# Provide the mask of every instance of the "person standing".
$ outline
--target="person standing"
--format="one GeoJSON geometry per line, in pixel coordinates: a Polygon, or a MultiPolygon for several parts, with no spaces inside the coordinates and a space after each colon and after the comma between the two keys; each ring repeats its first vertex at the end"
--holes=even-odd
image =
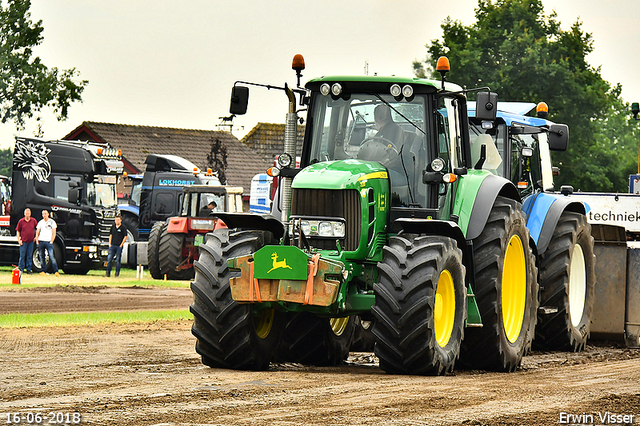
{"type": "Polygon", "coordinates": [[[111,227],[109,239],[109,248],[106,273],[105,276],[110,277],[113,262],[115,257],[116,264],[115,269],[115,277],[118,277],[121,269],[121,255],[123,246],[127,239],[127,228],[122,223],[122,218],[120,214],[117,214],[115,218],[115,222],[111,227]]]}
{"type": "Polygon", "coordinates": [[[49,257],[55,276],[60,276],[53,248],[53,242],[55,241],[57,225],[53,219],[50,219],[48,210],[44,209],[42,212],[43,219],[38,222],[35,240],[38,247],[42,269],[40,274],[45,276],[47,267],[45,253],[45,249],[48,253],[49,257]]]}
{"type": "Polygon", "coordinates": [[[18,267],[22,273],[26,269],[27,273],[32,273],[32,257],[37,224],[37,220],[31,217],[31,211],[29,207],[24,210],[24,217],[20,219],[16,227],[17,239],[20,247],[19,250],[20,255],[18,267]]]}

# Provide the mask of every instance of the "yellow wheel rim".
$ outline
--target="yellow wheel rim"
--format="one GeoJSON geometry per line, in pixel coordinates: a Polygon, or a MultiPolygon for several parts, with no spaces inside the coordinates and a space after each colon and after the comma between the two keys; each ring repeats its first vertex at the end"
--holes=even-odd
{"type": "Polygon", "coordinates": [[[272,328],[275,314],[275,309],[271,308],[272,309],[263,309],[258,312],[254,312],[254,324],[256,333],[259,338],[263,339],[267,337],[270,333],[272,328]]]}
{"type": "Polygon", "coordinates": [[[526,303],[526,292],[527,284],[526,267],[524,251],[524,246],[519,236],[513,235],[510,240],[505,255],[502,278],[502,312],[504,328],[507,338],[511,343],[515,343],[519,336],[522,327],[526,303]]]}
{"type": "Polygon", "coordinates": [[[336,336],[341,336],[344,332],[347,326],[349,319],[349,317],[345,317],[343,318],[331,318],[330,321],[330,325],[332,330],[336,336]]]}
{"type": "Polygon", "coordinates": [[[455,300],[455,294],[453,277],[448,270],[444,270],[440,275],[437,286],[434,307],[434,325],[436,340],[440,347],[445,347],[450,340],[454,325],[456,305],[455,300]]]}

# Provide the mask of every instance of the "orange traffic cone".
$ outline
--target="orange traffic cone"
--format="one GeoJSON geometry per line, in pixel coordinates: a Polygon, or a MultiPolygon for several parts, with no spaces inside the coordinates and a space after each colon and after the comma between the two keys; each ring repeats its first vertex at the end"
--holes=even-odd
{"type": "Polygon", "coordinates": [[[13,271],[12,276],[12,284],[21,284],[21,278],[22,274],[19,268],[15,268],[13,271]]]}

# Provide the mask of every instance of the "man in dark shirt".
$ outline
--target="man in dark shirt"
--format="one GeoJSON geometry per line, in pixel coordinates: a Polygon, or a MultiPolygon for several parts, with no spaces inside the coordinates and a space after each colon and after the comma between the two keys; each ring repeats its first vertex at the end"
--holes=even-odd
{"type": "Polygon", "coordinates": [[[118,277],[121,267],[121,260],[122,248],[127,238],[127,229],[122,223],[122,218],[119,213],[115,218],[115,222],[110,231],[109,244],[108,260],[107,262],[106,277],[109,277],[111,271],[114,257],[116,261],[115,277],[118,277]]]}
{"type": "Polygon", "coordinates": [[[32,257],[34,245],[34,241],[36,232],[37,220],[31,217],[31,210],[27,207],[24,211],[24,217],[20,219],[16,227],[18,243],[20,247],[19,249],[20,257],[18,266],[21,272],[23,272],[26,266],[27,273],[32,273],[32,257]]]}

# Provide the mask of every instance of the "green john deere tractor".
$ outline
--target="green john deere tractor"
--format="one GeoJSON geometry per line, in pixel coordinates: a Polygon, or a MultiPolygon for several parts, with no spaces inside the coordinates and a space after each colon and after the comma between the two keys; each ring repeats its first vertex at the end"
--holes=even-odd
{"type": "MultiPolygon", "coordinates": [[[[438,66],[443,81],[410,78],[367,76],[340,76],[316,78],[300,88],[300,76],[305,62],[296,54],[293,67],[298,73],[298,88],[266,86],[284,90],[289,99],[284,150],[271,174],[279,176],[279,187],[270,215],[244,214],[219,214],[228,227],[206,235],[195,269],[192,333],[197,337],[196,349],[206,366],[240,369],[266,369],[271,361],[286,361],[317,365],[336,365],[345,360],[360,320],[370,323],[381,368],[390,373],[436,375],[451,371],[457,359],[464,367],[513,372],[532,344],[538,304],[537,270],[518,190],[511,182],[481,169],[486,156],[483,149],[477,164],[471,164],[465,90],[444,81],[449,62],[444,57],[438,66]],[[295,153],[298,102],[307,112],[303,152],[295,153]],[[300,154],[300,168],[295,168],[296,154],[300,154]]],[[[496,94],[479,92],[476,118],[488,121],[495,120],[496,94]]],[[[246,113],[249,83],[234,85],[231,103],[232,114],[246,113]]]]}

